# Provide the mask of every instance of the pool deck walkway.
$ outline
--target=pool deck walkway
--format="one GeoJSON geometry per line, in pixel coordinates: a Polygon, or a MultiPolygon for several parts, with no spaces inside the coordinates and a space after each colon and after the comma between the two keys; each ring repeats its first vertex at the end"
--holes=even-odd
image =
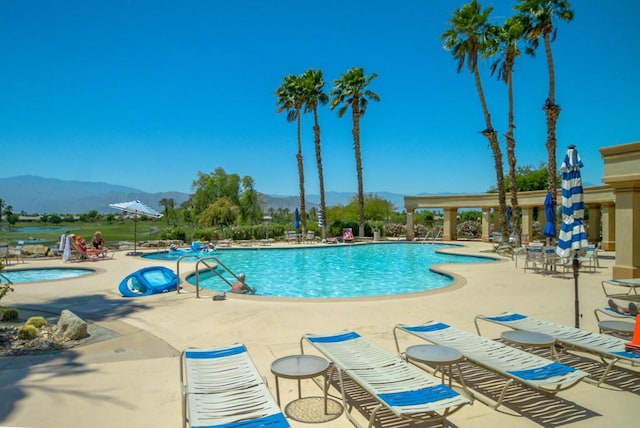
{"type": "MultiPolygon", "coordinates": [[[[299,353],[299,340],[304,333],[330,333],[353,328],[391,352],[395,352],[392,330],[395,324],[439,320],[469,331],[475,331],[473,322],[475,314],[495,314],[505,311],[517,312],[569,325],[574,323],[574,279],[527,272],[508,259],[489,264],[455,264],[442,267],[456,278],[456,285],[427,293],[377,298],[332,300],[278,299],[229,294],[226,301],[212,301],[210,291],[197,300],[193,287],[186,285],[182,291],[136,299],[120,297],[117,287],[122,278],[143,266],[162,265],[175,269],[175,262],[162,262],[126,256],[121,251],[112,259],[96,262],[73,263],[65,266],[97,268],[97,274],[75,279],[13,285],[16,290],[1,300],[2,305],[17,307],[26,313],[31,311],[48,313],[57,318],[62,309],[69,309],[91,323],[91,337],[83,344],[64,352],[33,356],[0,358],[0,427],[65,428],[73,425],[110,428],[116,426],[145,427],[175,427],[181,424],[179,376],[179,354],[186,347],[211,347],[243,342],[275,395],[275,382],[270,370],[270,363],[281,356],[299,353]]],[[[541,394],[518,394],[525,389],[514,385],[508,390],[517,397],[496,411],[478,401],[450,416],[448,426],[463,427],[517,426],[522,427],[553,426],[599,427],[627,425],[633,420],[640,397],[640,369],[625,366],[614,373],[613,382],[597,387],[584,382],[550,400],[541,394]]],[[[601,268],[594,273],[580,273],[581,328],[598,331],[593,309],[607,305],[599,281],[611,278],[611,257],[600,259],[601,268]]],[[[466,242],[454,252],[487,255],[493,245],[477,242],[466,242]]],[[[319,424],[290,421],[293,427],[351,427],[351,423],[343,416],[332,421],[319,424]]],[[[296,381],[281,380],[280,386],[283,405],[297,398],[296,381]]],[[[7,268],[60,267],[60,260],[26,259],[24,264],[12,265],[7,268]]],[[[322,391],[310,381],[303,381],[303,396],[320,396],[322,391]]],[[[501,328],[484,323],[483,334],[497,339],[501,328]]],[[[578,359],[590,369],[603,367],[598,360],[585,356],[578,359]]],[[[420,342],[403,336],[402,346],[420,342]]],[[[194,264],[183,264],[180,269],[192,270],[194,264]]],[[[365,418],[354,410],[356,417],[364,424],[365,418]]]]}

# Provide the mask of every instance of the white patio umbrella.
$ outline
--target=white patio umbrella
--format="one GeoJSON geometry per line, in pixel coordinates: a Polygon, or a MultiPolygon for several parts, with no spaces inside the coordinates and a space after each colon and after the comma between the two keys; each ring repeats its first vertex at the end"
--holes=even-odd
{"type": "Polygon", "coordinates": [[[557,243],[556,251],[557,255],[564,258],[573,257],[573,265],[575,296],[575,327],[579,329],[579,309],[578,286],[579,265],[578,256],[583,249],[588,247],[588,241],[583,222],[584,216],[584,203],[582,182],[580,169],[584,166],[574,145],[570,145],[560,169],[562,173],[562,223],[557,243]]]}
{"type": "Polygon", "coordinates": [[[138,215],[142,214],[157,218],[162,217],[162,214],[138,200],[126,202],[121,203],[109,204],[109,207],[127,212],[133,213],[134,217],[134,251],[127,253],[127,255],[134,256],[142,254],[137,251],[137,219],[138,215]]]}

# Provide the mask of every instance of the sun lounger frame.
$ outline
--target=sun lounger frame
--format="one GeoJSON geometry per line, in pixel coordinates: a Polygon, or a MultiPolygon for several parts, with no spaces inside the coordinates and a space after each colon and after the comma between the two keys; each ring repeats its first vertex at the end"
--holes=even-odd
{"type": "Polygon", "coordinates": [[[466,331],[461,330],[439,321],[430,321],[419,325],[398,324],[393,329],[397,352],[400,353],[397,333],[399,330],[440,346],[446,346],[459,350],[467,361],[502,376],[507,379],[496,402],[492,403],[480,400],[496,410],[502,403],[509,387],[515,382],[549,396],[554,396],[559,392],[573,387],[586,377],[587,373],[542,357],[466,331]],[[547,373],[543,379],[527,379],[524,373],[534,371],[541,372],[550,367],[559,369],[561,373],[547,373]]]}
{"type": "Polygon", "coordinates": [[[372,411],[368,426],[372,427],[380,409],[386,408],[399,418],[417,422],[434,421],[441,421],[459,410],[466,404],[470,404],[471,400],[446,386],[441,384],[437,378],[407,362],[398,356],[390,353],[364,338],[354,331],[347,331],[336,334],[324,335],[305,334],[300,341],[301,354],[305,354],[304,343],[308,343],[332,362],[328,375],[330,380],[335,370],[337,372],[345,415],[356,426],[361,426],[350,413],[344,386],[344,375],[348,376],[379,403],[372,411]],[[384,398],[405,393],[411,394],[432,389],[445,392],[447,397],[437,400],[415,404],[392,404],[384,398]]]}
{"type": "Polygon", "coordinates": [[[261,376],[243,344],[240,343],[224,347],[203,349],[189,347],[182,352],[180,360],[180,381],[182,396],[182,426],[201,426],[212,427],[223,426],[227,427],[238,422],[239,427],[243,422],[247,427],[268,426],[272,428],[288,427],[290,426],[269,390],[265,379],[261,376]]]}
{"type": "Polygon", "coordinates": [[[515,330],[521,330],[537,332],[547,334],[555,338],[558,343],[568,350],[582,351],[597,356],[606,365],[606,369],[600,378],[596,380],[589,378],[584,380],[597,386],[603,383],[613,367],[619,362],[629,363],[633,367],[640,365],[640,355],[625,351],[625,344],[628,340],[609,335],[596,333],[552,322],[532,318],[527,316],[509,312],[505,312],[496,316],[477,315],[474,320],[477,332],[481,334],[478,321],[482,320],[511,328],[515,330]],[[510,321],[511,318],[519,318],[510,321]]]}

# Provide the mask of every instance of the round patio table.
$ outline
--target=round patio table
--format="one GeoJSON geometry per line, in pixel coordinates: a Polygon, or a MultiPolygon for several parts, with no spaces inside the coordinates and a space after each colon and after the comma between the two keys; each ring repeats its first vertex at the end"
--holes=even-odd
{"type": "MultiPolygon", "coordinates": [[[[271,373],[275,376],[276,384],[276,391],[277,401],[280,406],[279,378],[294,379],[298,381],[298,398],[301,398],[301,379],[310,379],[325,374],[329,366],[328,361],[323,358],[318,356],[300,354],[302,355],[291,355],[280,358],[274,361],[271,366],[271,373]]],[[[325,389],[325,410],[326,408],[326,387],[325,389]]]]}
{"type": "Polygon", "coordinates": [[[635,328],[635,324],[630,322],[611,320],[606,320],[598,322],[600,333],[605,333],[609,332],[616,335],[620,335],[625,337],[630,337],[633,335],[635,328]]]}
{"type": "Polygon", "coordinates": [[[552,359],[557,359],[557,356],[555,352],[555,345],[556,341],[553,336],[543,333],[520,330],[509,330],[501,333],[501,337],[504,341],[521,347],[527,350],[533,348],[549,348],[552,359]]]}
{"type": "Polygon", "coordinates": [[[405,352],[406,360],[411,360],[427,364],[432,364],[435,366],[434,371],[435,374],[439,369],[441,373],[441,382],[444,383],[445,372],[444,367],[447,367],[449,382],[449,386],[451,386],[452,380],[452,365],[456,366],[462,385],[466,388],[462,374],[458,364],[465,357],[457,350],[450,347],[435,345],[428,345],[422,344],[408,347],[405,352]]]}

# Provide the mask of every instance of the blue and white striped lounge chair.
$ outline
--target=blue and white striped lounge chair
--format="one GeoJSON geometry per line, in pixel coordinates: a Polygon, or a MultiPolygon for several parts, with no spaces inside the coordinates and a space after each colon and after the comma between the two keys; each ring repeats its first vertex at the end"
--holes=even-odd
{"type": "Polygon", "coordinates": [[[401,330],[414,335],[437,345],[450,347],[456,349],[471,363],[483,367],[509,379],[504,386],[495,404],[485,403],[495,409],[501,405],[508,387],[514,382],[549,395],[554,395],[579,383],[588,374],[572,367],[559,363],[475,334],[461,330],[438,321],[432,321],[419,325],[408,325],[398,324],[394,329],[394,335],[398,352],[399,348],[397,336],[397,331],[401,330]]]}
{"type": "Polygon", "coordinates": [[[604,382],[611,369],[619,362],[629,363],[633,366],[640,364],[640,354],[625,351],[625,344],[628,340],[605,334],[596,333],[552,322],[537,319],[524,315],[508,312],[493,316],[477,315],[474,322],[480,335],[478,320],[483,320],[515,329],[543,333],[554,337],[559,344],[566,348],[593,354],[602,359],[605,364],[608,360],[607,367],[599,380],[590,382],[599,385],[604,382]]]}
{"type": "MultiPolygon", "coordinates": [[[[349,409],[346,398],[344,384],[344,374],[350,378],[369,394],[380,403],[372,410],[368,427],[373,426],[378,411],[384,407],[390,410],[397,417],[414,421],[441,421],[472,401],[445,385],[441,384],[437,378],[407,362],[397,355],[390,353],[364,338],[354,331],[347,331],[342,333],[327,335],[305,335],[301,340],[301,350],[304,354],[304,341],[308,342],[333,363],[329,376],[333,376],[333,370],[337,370],[344,408],[349,409]]],[[[360,425],[349,412],[345,411],[346,416],[355,426],[360,425]]]]}
{"type": "Polygon", "coordinates": [[[186,348],[181,355],[181,366],[180,377],[182,393],[182,408],[183,428],[188,424],[192,428],[216,427],[233,428],[277,428],[290,426],[270,392],[265,381],[258,371],[243,344],[236,344],[226,347],[207,349],[186,348]]]}

